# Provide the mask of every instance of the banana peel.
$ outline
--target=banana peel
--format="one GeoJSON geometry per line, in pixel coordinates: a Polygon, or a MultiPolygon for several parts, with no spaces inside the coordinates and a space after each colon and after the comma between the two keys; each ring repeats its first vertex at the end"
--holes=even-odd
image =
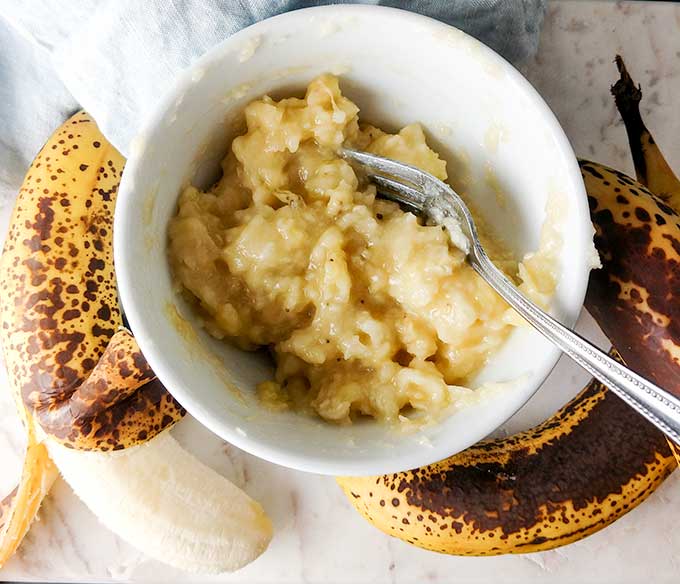
{"type": "Polygon", "coordinates": [[[13,386],[13,392],[18,414],[26,433],[26,444],[20,477],[17,485],[0,503],[0,569],[15,552],[28,532],[37,515],[42,502],[49,492],[59,473],[53,462],[43,441],[39,439],[37,430],[32,418],[25,408],[17,392],[13,386]]]}
{"type": "MultiPolygon", "coordinates": [[[[678,465],[663,434],[598,382],[591,381],[576,398],[540,426],[509,438],[479,442],[467,450],[441,462],[403,473],[376,477],[342,477],[337,480],[354,507],[371,523],[386,533],[423,548],[456,555],[492,555],[541,551],[568,544],[606,527],[646,499],[678,465]]],[[[680,364],[673,358],[676,344],[668,345],[675,326],[659,318],[680,301],[648,286],[649,294],[640,289],[640,297],[657,299],[659,314],[643,320],[639,317],[649,311],[626,295],[617,262],[624,262],[629,279],[650,278],[652,282],[669,282],[680,259],[680,229],[676,215],[642,185],[619,172],[589,161],[580,161],[597,235],[595,241],[605,266],[591,276],[587,306],[631,366],[671,391],[680,388],[680,364]],[[638,245],[641,233],[652,239],[666,252],[653,263],[654,246],[638,245]],[[660,346],[639,341],[656,333],[660,346]]]]}
{"type": "MultiPolygon", "coordinates": [[[[660,205],[665,211],[672,210],[680,214],[680,180],[669,165],[653,136],[644,123],[640,113],[639,107],[642,97],[641,85],[636,86],[629,73],[621,56],[617,54],[615,61],[621,77],[611,88],[617,108],[624,122],[633,159],[637,180],[663,201],[660,205]]],[[[680,464],[680,446],[669,440],[670,445],[680,464]]]]}
{"type": "Polygon", "coordinates": [[[352,504],[362,516],[383,532],[425,549],[454,555],[483,556],[543,551],[574,542],[611,524],[650,495],[677,466],[662,435],[598,382],[593,381],[574,399],[541,425],[508,438],[483,441],[456,455],[435,464],[405,472],[375,477],[340,477],[338,482],[352,504]]]}
{"type": "MultiPolygon", "coordinates": [[[[601,253],[603,268],[591,274],[585,302],[586,307],[608,338],[612,339],[629,366],[680,398],[680,332],[676,318],[680,311],[680,277],[675,266],[680,265],[680,216],[669,205],[676,202],[673,197],[667,198],[668,204],[650,192],[646,187],[614,169],[582,160],[581,167],[589,196],[591,211],[596,229],[595,242],[601,253]]],[[[680,446],[669,440],[669,445],[680,464],[680,446]]]]}
{"type": "Polygon", "coordinates": [[[33,423],[30,419],[26,419],[27,443],[21,475],[18,486],[0,503],[0,568],[13,555],[30,528],[42,501],[47,494],[58,475],[58,470],[51,460],[45,444],[37,440],[36,433],[33,423]]]}
{"type": "MultiPolygon", "coordinates": [[[[122,319],[115,306],[106,313],[105,305],[116,291],[103,290],[101,305],[95,306],[97,289],[102,284],[92,272],[111,262],[111,234],[106,231],[102,211],[107,211],[120,177],[114,176],[115,164],[122,168],[122,157],[108,144],[87,114],[79,112],[58,129],[43,147],[29,169],[17,199],[0,262],[0,336],[9,382],[28,439],[19,484],[2,502],[2,526],[0,530],[0,567],[12,555],[27,532],[58,473],[43,440],[59,421],[72,416],[70,399],[74,394],[73,381],[84,380],[97,364],[104,377],[121,368],[114,358],[97,363],[122,319]],[[63,358],[64,348],[80,361],[76,367],[63,358]],[[62,298],[70,289],[80,305],[62,298]],[[84,303],[90,316],[74,316],[84,303]],[[59,224],[55,219],[60,213],[72,215],[59,224]],[[91,193],[99,195],[99,206],[92,201],[91,193]],[[45,428],[36,423],[36,416],[45,422],[45,428]],[[84,194],[90,195],[90,204],[85,203],[84,194]],[[87,153],[96,149],[96,157],[87,153]]],[[[79,421],[91,430],[87,434],[91,439],[103,425],[97,421],[107,416],[105,407],[92,416],[80,414],[79,421]]],[[[119,442],[101,433],[88,446],[101,449],[114,449],[119,442]]],[[[67,432],[73,436],[73,423],[67,432]]]]}
{"type": "Polygon", "coordinates": [[[144,442],[175,423],[186,413],[156,379],[130,334],[127,346],[117,349],[111,343],[124,324],[117,294],[113,261],[113,210],[125,159],[101,134],[93,120],[83,111],[68,119],[44,145],[29,169],[18,195],[0,263],[0,335],[9,381],[35,423],[47,435],[76,449],[106,451],[124,448],[144,442]]]}

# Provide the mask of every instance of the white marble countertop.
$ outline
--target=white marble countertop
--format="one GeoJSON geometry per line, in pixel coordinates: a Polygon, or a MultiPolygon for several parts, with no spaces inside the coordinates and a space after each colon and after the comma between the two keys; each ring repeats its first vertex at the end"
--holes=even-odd
{"type": "MultiPolygon", "coordinates": [[[[644,503],[610,527],[580,542],[552,551],[526,555],[485,558],[450,557],[427,552],[381,534],[355,513],[331,478],[293,472],[253,458],[222,442],[191,420],[186,420],[173,432],[203,460],[226,475],[260,501],[273,519],[276,534],[267,553],[237,574],[202,579],[184,574],[148,559],[104,528],[62,481],[58,481],[42,507],[39,518],[16,555],[0,572],[0,581],[260,582],[370,582],[374,583],[447,582],[568,582],[635,583],[650,579],[657,584],[680,581],[680,473],[675,473],[644,503]]],[[[660,2],[620,2],[558,1],[549,5],[538,56],[522,69],[556,113],[578,154],[633,173],[625,132],[608,89],[616,78],[613,55],[621,53],[635,79],[644,89],[643,115],[673,167],[680,170],[680,119],[675,92],[680,93],[680,5],[660,2]]],[[[587,376],[563,359],[539,393],[506,427],[509,432],[525,428],[547,417],[587,376]]],[[[5,391],[0,393],[0,494],[9,491],[20,469],[21,431],[5,391]]],[[[603,341],[586,315],[579,321],[579,329],[593,338],[603,341]]],[[[10,208],[0,208],[0,225],[5,226],[10,208]]],[[[6,384],[1,373],[0,388],[6,384]]]]}

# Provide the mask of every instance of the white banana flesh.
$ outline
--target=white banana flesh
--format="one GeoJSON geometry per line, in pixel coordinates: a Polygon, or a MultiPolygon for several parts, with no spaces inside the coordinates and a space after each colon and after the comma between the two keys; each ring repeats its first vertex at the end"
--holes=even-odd
{"type": "Polygon", "coordinates": [[[188,452],[166,431],[142,445],[116,452],[87,452],[66,448],[50,438],[46,439],[49,453],[67,482],[79,497],[109,529],[150,557],[185,571],[208,574],[234,571],[253,561],[266,549],[272,535],[271,522],[260,505],[232,483],[199,461],[188,452]]]}

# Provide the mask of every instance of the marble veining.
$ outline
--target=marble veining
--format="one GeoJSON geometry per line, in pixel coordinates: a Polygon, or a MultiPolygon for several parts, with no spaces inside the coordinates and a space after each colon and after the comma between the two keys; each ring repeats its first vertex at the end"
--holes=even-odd
{"type": "MultiPolygon", "coordinates": [[[[61,480],[57,482],[20,550],[0,572],[0,581],[100,582],[121,581],[154,582],[369,582],[373,583],[448,582],[561,582],[636,583],[653,577],[654,583],[677,582],[680,577],[680,529],[676,528],[680,510],[680,473],[675,473],[649,500],[607,529],[567,547],[531,555],[484,558],[450,557],[427,552],[381,534],[352,510],[332,479],[282,469],[236,450],[188,418],[173,431],[178,438],[202,460],[238,484],[264,505],[274,524],[276,534],[267,553],[237,574],[203,578],[189,576],[150,560],[105,529],[61,480]]],[[[643,115],[673,167],[680,170],[680,119],[674,95],[680,94],[680,4],[569,1],[550,3],[538,55],[521,69],[547,101],[567,132],[577,154],[633,173],[625,132],[608,91],[616,77],[613,55],[622,54],[634,78],[643,85],[643,115]]],[[[541,391],[503,428],[502,433],[516,432],[542,420],[576,392],[588,376],[563,358],[541,391]]],[[[19,471],[23,437],[7,391],[0,391],[0,494],[9,491],[19,471]]],[[[605,345],[605,340],[586,314],[579,321],[578,330],[605,345]]],[[[0,209],[0,227],[7,224],[10,208],[0,209]]],[[[0,388],[7,388],[3,370],[0,374],[0,388]]]]}

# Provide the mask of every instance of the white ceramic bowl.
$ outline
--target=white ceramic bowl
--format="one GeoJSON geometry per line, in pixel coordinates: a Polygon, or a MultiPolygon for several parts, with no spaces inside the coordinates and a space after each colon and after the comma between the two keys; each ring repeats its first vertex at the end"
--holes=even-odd
{"type": "Polygon", "coordinates": [[[325,474],[361,475],[394,472],[430,463],[464,449],[494,431],[532,396],[557,361],[558,352],[532,330],[517,330],[481,373],[480,380],[519,381],[490,399],[457,412],[436,425],[414,434],[398,433],[372,421],[340,427],[290,412],[272,412],[260,406],[253,392],[256,383],[271,377],[272,364],[260,355],[243,352],[209,337],[193,323],[192,313],[173,292],[166,256],[166,227],[175,210],[178,193],[189,180],[206,187],[215,177],[244,105],[270,91],[279,96],[302,89],[314,76],[326,71],[341,74],[341,89],[361,107],[361,117],[390,130],[418,120],[428,130],[430,144],[447,159],[451,185],[471,193],[489,221],[518,255],[537,248],[546,200],[554,193],[566,200],[559,284],[552,311],[566,325],[573,325],[581,308],[587,282],[592,235],[584,189],[574,154],[553,114],[529,83],[507,62],[472,37],[437,21],[395,9],[360,6],[333,6],[295,11],[263,21],[230,37],[185,72],[156,108],[134,144],[124,173],[115,218],[115,259],[121,299],[133,332],[158,377],[195,418],[224,439],[257,456],[288,467],[325,474]],[[506,211],[499,212],[497,196],[484,178],[488,164],[508,196],[506,211]]]}

